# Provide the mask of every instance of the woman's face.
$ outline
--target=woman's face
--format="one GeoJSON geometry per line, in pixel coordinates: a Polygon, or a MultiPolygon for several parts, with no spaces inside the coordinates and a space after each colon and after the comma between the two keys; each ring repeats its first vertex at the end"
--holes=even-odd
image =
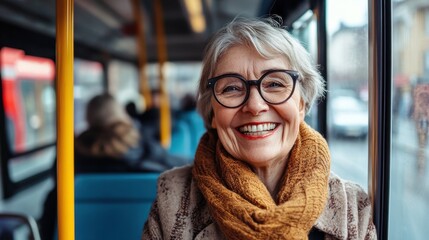
{"type": "MultiPolygon", "coordinates": [[[[241,106],[237,108],[226,108],[221,105],[212,97],[211,104],[213,105],[214,117],[212,121],[212,127],[217,129],[220,141],[228,152],[236,158],[246,162],[252,166],[258,168],[268,167],[286,160],[290,151],[293,146],[298,134],[300,124],[303,120],[305,115],[304,103],[301,99],[299,91],[297,86],[291,98],[284,103],[277,105],[271,105],[265,102],[260,95],[256,87],[252,86],[250,90],[250,95],[248,100],[241,106]],[[262,127],[262,131],[245,134],[243,130],[252,127],[257,131],[262,127]]],[[[214,76],[230,73],[238,74],[242,76],[246,79],[255,80],[260,78],[266,70],[277,69],[290,69],[289,63],[282,57],[278,57],[269,59],[265,59],[258,54],[254,49],[243,46],[235,46],[228,50],[219,60],[215,70],[214,76]]]]}

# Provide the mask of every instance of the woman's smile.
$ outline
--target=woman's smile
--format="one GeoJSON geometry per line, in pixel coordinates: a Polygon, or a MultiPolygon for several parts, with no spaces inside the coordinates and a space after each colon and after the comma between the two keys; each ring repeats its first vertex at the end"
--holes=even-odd
{"type": "Polygon", "coordinates": [[[274,133],[276,129],[279,124],[278,123],[270,122],[263,122],[261,123],[249,123],[236,128],[237,131],[244,137],[248,139],[256,139],[268,137],[274,133]]]}

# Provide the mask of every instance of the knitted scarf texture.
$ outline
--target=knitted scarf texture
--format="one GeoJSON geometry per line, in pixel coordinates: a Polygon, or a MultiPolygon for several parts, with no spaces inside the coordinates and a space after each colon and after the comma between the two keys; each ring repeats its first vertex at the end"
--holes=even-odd
{"type": "Polygon", "coordinates": [[[224,149],[218,138],[216,130],[210,130],[202,137],[197,150],[193,171],[193,176],[197,184],[208,204],[211,215],[225,236],[229,239],[237,240],[250,239],[308,239],[308,233],[323,210],[327,201],[328,189],[328,180],[330,169],[330,157],[327,143],[322,136],[303,122],[300,127],[297,139],[291,151],[287,166],[282,178],[282,184],[276,198],[272,198],[268,190],[248,164],[233,157],[224,149]]]}

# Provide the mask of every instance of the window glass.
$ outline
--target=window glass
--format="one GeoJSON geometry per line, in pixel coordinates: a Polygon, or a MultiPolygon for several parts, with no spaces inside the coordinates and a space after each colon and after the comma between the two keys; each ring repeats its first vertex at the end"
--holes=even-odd
{"type": "MultiPolygon", "coordinates": [[[[197,92],[199,79],[201,74],[201,70],[202,66],[200,62],[167,62],[164,66],[164,70],[166,82],[166,87],[169,94],[170,102],[170,106],[172,109],[176,109],[180,108],[181,99],[185,96],[189,94],[195,96],[197,92]]],[[[159,64],[148,64],[148,71],[150,84],[152,88],[159,88],[159,64]]]]}
{"type": "Polygon", "coordinates": [[[49,169],[52,165],[55,159],[56,155],[56,150],[54,145],[49,147],[45,148],[35,152],[14,158],[10,159],[8,166],[11,180],[14,182],[17,182],[32,176],[49,169]]]}
{"type": "Polygon", "coordinates": [[[426,36],[429,36],[429,9],[427,8],[423,11],[425,11],[424,14],[424,23],[426,36]]]}
{"type": "Polygon", "coordinates": [[[356,182],[367,190],[368,166],[368,142],[367,138],[368,132],[368,31],[367,22],[368,10],[367,1],[355,0],[327,0],[327,29],[328,67],[327,71],[328,89],[328,113],[328,140],[331,151],[332,161],[331,167],[332,171],[341,177],[356,182]]]}
{"type": "Polygon", "coordinates": [[[428,143],[429,133],[429,73],[428,69],[429,34],[427,34],[429,1],[410,0],[408,1],[393,1],[392,10],[392,124],[392,135],[389,216],[389,239],[427,239],[429,232],[427,225],[429,221],[429,169],[428,165],[429,157],[429,147],[428,143]]]}
{"type": "Polygon", "coordinates": [[[139,85],[138,70],[136,65],[126,62],[114,60],[109,63],[108,72],[108,79],[109,83],[108,86],[108,90],[124,107],[127,103],[132,102],[139,106],[144,105],[140,96],[139,89],[139,85]]]}
{"type": "MultiPolygon", "coordinates": [[[[312,59],[316,62],[318,57],[317,54],[317,21],[316,17],[310,9],[299,18],[299,19],[292,24],[292,28],[293,28],[291,32],[293,36],[300,40],[300,41],[312,57],[312,59]]],[[[317,119],[317,102],[316,102],[309,113],[306,116],[305,121],[314,128],[318,130],[317,119]]]]}
{"type": "MultiPolygon", "coordinates": [[[[167,62],[164,66],[164,73],[167,91],[169,94],[171,108],[176,109],[180,108],[181,99],[188,94],[195,96],[197,91],[199,78],[201,71],[201,62],[182,62],[178,63],[174,62],[167,62]]],[[[140,84],[138,76],[138,68],[134,65],[126,62],[118,61],[112,61],[109,65],[108,73],[109,75],[109,91],[124,106],[130,102],[134,102],[138,108],[144,110],[145,106],[144,100],[139,92],[140,84]]],[[[156,63],[151,63],[146,66],[146,72],[151,90],[152,89],[159,89],[159,65],[156,63]]]]}
{"type": "Polygon", "coordinates": [[[103,71],[101,63],[97,62],[84,60],[80,59],[75,59],[74,64],[74,128],[75,134],[78,134],[86,128],[85,112],[87,104],[91,99],[93,97],[103,92],[103,71]]]}
{"type": "Polygon", "coordinates": [[[424,70],[425,74],[429,74],[429,50],[427,50],[425,51],[424,62],[424,70]]]}
{"type": "Polygon", "coordinates": [[[21,91],[23,109],[26,116],[25,126],[26,138],[26,149],[31,148],[45,144],[52,143],[55,139],[55,93],[53,89],[52,82],[36,81],[26,78],[28,79],[21,79],[20,84],[20,93],[21,91]]]}
{"type": "MultiPolygon", "coordinates": [[[[195,95],[197,91],[199,78],[201,73],[201,62],[183,62],[179,63],[171,62],[167,62],[164,66],[164,71],[166,82],[166,88],[170,95],[170,100],[171,108],[178,108],[180,104],[180,101],[175,101],[188,94],[195,95]]],[[[109,67],[109,92],[111,93],[124,105],[131,101],[139,102],[142,101],[138,90],[140,85],[138,77],[138,70],[136,66],[129,63],[117,61],[112,61],[109,67]]],[[[153,89],[159,89],[159,65],[156,63],[152,63],[147,65],[146,69],[150,88],[153,89]]]]}

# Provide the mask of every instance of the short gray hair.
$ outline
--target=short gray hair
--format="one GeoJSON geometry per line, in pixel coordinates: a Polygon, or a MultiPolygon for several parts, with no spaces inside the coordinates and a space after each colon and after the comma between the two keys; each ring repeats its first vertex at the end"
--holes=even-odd
{"type": "Polygon", "coordinates": [[[221,56],[234,46],[241,45],[254,48],[261,56],[267,59],[280,56],[285,58],[289,63],[292,70],[297,70],[300,74],[300,83],[298,88],[305,103],[305,107],[306,113],[308,113],[314,101],[319,97],[323,96],[324,92],[325,83],[310,55],[302,45],[281,26],[281,20],[278,16],[278,19],[270,18],[247,19],[241,18],[237,18],[227,25],[216,32],[212,37],[206,47],[204,53],[203,65],[198,92],[197,108],[204,120],[206,128],[210,128],[213,115],[213,109],[211,105],[211,98],[212,94],[211,89],[207,86],[209,78],[213,77],[215,69],[221,56]]]}
{"type": "Polygon", "coordinates": [[[126,113],[124,108],[119,104],[113,96],[107,93],[104,93],[99,95],[94,96],[88,103],[86,110],[86,120],[90,128],[106,127],[112,124],[117,122],[130,123],[131,121],[130,117],[126,113]]]}

